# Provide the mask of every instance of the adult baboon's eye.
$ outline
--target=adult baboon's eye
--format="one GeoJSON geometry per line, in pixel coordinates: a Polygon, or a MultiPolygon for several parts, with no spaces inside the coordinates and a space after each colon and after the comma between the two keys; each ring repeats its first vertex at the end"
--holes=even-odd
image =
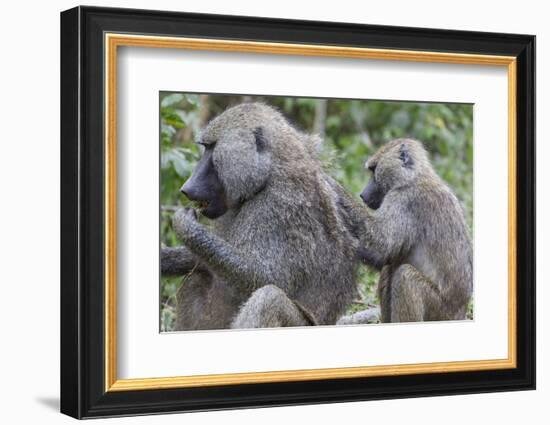
{"type": "Polygon", "coordinates": [[[206,150],[210,150],[214,148],[216,144],[216,142],[198,142],[198,143],[201,147],[203,149],[206,151],[206,150]]]}
{"type": "Polygon", "coordinates": [[[258,152],[263,152],[266,148],[268,143],[266,138],[262,127],[256,127],[253,132],[255,138],[256,148],[258,152]]]}
{"type": "Polygon", "coordinates": [[[376,169],[376,165],[372,165],[368,167],[368,169],[371,173],[371,181],[376,181],[376,172],[375,174],[376,169]]]}

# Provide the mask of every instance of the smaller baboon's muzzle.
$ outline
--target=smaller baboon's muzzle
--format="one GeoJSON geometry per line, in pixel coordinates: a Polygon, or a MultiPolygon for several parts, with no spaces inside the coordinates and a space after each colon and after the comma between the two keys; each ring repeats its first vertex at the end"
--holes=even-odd
{"type": "Polygon", "coordinates": [[[360,195],[361,198],[368,207],[372,209],[378,209],[382,203],[385,194],[379,185],[377,185],[372,179],[367,186],[360,195]]]}

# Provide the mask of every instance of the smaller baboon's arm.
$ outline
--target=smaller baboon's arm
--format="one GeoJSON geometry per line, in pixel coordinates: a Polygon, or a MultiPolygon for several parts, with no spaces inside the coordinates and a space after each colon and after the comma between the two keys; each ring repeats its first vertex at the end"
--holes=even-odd
{"type": "Polygon", "coordinates": [[[175,247],[173,248],[161,248],[161,274],[164,276],[172,276],[183,275],[192,271],[196,266],[198,262],[195,256],[185,247],[175,247]]]}
{"type": "Polygon", "coordinates": [[[210,231],[196,220],[194,211],[189,209],[181,209],[176,212],[173,219],[173,224],[176,234],[191,252],[204,263],[208,265],[214,272],[240,286],[245,290],[252,290],[268,284],[275,284],[272,269],[266,261],[253,252],[242,253],[237,247],[233,247],[224,240],[210,231]]]}
{"type": "Polygon", "coordinates": [[[331,178],[327,176],[326,178],[328,183],[334,191],[336,193],[338,210],[342,218],[345,225],[352,235],[353,237],[358,238],[364,233],[363,229],[365,225],[366,218],[369,213],[367,206],[353,197],[341,186],[331,178]]]}
{"type": "Polygon", "coordinates": [[[410,212],[405,199],[394,199],[399,196],[388,193],[379,209],[370,212],[367,216],[364,229],[364,236],[361,241],[361,247],[358,254],[365,263],[378,269],[404,255],[409,252],[414,242],[417,238],[418,229],[410,212]]]}

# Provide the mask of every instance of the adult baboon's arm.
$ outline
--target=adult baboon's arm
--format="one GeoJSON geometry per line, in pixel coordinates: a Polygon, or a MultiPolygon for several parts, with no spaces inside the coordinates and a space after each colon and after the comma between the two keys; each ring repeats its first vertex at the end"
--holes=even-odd
{"type": "Polygon", "coordinates": [[[273,269],[267,261],[261,258],[254,252],[243,253],[236,247],[231,246],[223,239],[213,233],[196,221],[195,212],[191,209],[180,209],[174,214],[173,221],[174,230],[180,239],[193,254],[206,264],[216,273],[242,287],[241,289],[248,291],[270,284],[276,284],[272,271],[273,269]]]}
{"type": "Polygon", "coordinates": [[[161,274],[164,276],[172,276],[183,275],[192,271],[196,266],[198,262],[195,256],[185,247],[174,247],[172,248],[161,248],[161,274]]]}

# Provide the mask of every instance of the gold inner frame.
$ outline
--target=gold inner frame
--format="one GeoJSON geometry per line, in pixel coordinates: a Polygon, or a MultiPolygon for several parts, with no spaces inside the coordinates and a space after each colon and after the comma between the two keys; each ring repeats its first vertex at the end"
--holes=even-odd
{"type": "Polygon", "coordinates": [[[516,57],[503,56],[366,48],[297,44],[152,36],[105,33],[105,48],[105,223],[105,391],[122,391],[260,383],[400,375],[423,373],[438,373],[516,368],[516,254],[517,250],[516,213],[516,57]],[[314,56],[400,61],[502,66],[507,67],[508,77],[508,357],[504,359],[464,361],[316,369],[262,372],[125,379],[117,379],[116,366],[117,357],[116,318],[116,207],[116,162],[117,50],[119,46],[239,52],[270,54],[314,56]]]}

